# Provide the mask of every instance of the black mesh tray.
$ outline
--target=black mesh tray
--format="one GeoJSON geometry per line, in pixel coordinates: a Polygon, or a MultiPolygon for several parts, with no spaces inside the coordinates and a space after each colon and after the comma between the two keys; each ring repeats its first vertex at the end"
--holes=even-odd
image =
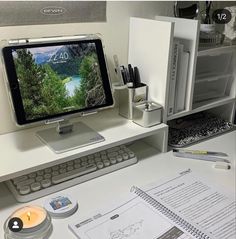
{"type": "Polygon", "coordinates": [[[170,121],[169,124],[169,137],[168,142],[169,146],[178,148],[187,146],[220,134],[231,131],[235,128],[233,124],[210,113],[204,112],[202,113],[198,113],[193,115],[170,121]]]}

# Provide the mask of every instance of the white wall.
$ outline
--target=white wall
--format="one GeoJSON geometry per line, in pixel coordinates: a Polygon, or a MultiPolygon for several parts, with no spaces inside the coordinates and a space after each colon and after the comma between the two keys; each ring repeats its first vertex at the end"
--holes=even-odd
{"type": "MultiPolygon", "coordinates": [[[[103,37],[110,72],[113,72],[113,55],[117,53],[121,64],[127,64],[128,46],[129,18],[132,16],[148,18],[154,18],[155,15],[172,16],[173,14],[173,2],[155,2],[141,1],[137,2],[133,1],[113,1],[111,2],[107,1],[107,22],[101,23],[85,23],[44,25],[40,25],[9,27],[4,27],[0,28],[0,40],[35,37],[36,38],[48,36],[55,36],[66,35],[83,34],[100,33],[103,37]]],[[[2,65],[0,65],[0,134],[12,131],[17,130],[12,116],[8,99],[5,88],[2,70],[2,65]]]]}

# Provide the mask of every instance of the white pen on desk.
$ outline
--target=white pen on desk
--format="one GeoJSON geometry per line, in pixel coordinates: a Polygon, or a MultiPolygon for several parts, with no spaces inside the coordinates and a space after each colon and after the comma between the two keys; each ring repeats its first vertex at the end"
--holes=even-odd
{"type": "Polygon", "coordinates": [[[220,152],[201,151],[199,150],[189,150],[177,149],[173,149],[173,154],[178,157],[187,158],[202,160],[216,162],[221,162],[230,163],[230,161],[226,159],[218,157],[216,156],[226,157],[227,155],[227,154],[220,152]]]}
{"type": "Polygon", "coordinates": [[[217,169],[222,169],[229,170],[231,168],[230,164],[223,162],[215,162],[217,163],[213,164],[213,167],[217,169]]]}

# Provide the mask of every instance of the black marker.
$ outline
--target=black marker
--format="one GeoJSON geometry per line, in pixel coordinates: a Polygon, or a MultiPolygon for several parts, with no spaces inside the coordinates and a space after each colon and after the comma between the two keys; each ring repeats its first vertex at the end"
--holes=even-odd
{"type": "Polygon", "coordinates": [[[141,83],[139,71],[137,67],[134,67],[134,86],[137,87],[141,86],[141,83]]]}
{"type": "Polygon", "coordinates": [[[121,73],[124,85],[125,84],[127,84],[127,79],[125,71],[124,66],[121,66],[121,73]]]}
{"type": "Polygon", "coordinates": [[[124,68],[124,70],[126,81],[126,85],[129,81],[130,83],[130,75],[127,68],[124,68]]]}
{"type": "MultiPolygon", "coordinates": [[[[128,73],[129,71],[130,82],[133,82],[134,84],[134,72],[132,67],[131,64],[128,64],[128,73]]],[[[135,85],[134,86],[135,88],[135,85]]]]}

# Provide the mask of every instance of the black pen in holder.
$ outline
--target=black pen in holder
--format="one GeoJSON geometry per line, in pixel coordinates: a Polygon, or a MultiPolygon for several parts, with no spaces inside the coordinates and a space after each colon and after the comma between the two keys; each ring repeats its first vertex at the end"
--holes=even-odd
{"type": "Polygon", "coordinates": [[[128,119],[132,120],[133,116],[133,105],[134,103],[143,102],[147,100],[148,94],[148,88],[146,84],[140,83],[140,86],[135,88],[131,87],[129,87],[122,89],[119,90],[119,114],[124,117],[128,119]]]}

